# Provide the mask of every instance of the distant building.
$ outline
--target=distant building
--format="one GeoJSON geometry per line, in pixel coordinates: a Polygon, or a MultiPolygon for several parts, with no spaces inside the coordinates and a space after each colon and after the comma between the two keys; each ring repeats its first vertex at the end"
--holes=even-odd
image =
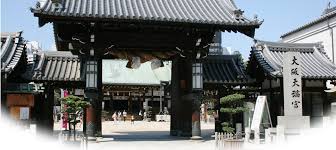
{"type": "Polygon", "coordinates": [[[29,41],[26,43],[27,59],[28,63],[33,63],[33,62],[36,58],[33,57],[37,55],[33,55],[41,51],[43,50],[40,47],[38,42],[36,41],[29,41]]]}
{"type": "Polygon", "coordinates": [[[336,63],[336,55],[335,50],[336,40],[335,42],[336,34],[336,7],[330,7],[330,3],[329,2],[327,9],[325,9],[322,15],[318,18],[300,27],[285,34],[281,36],[283,42],[288,43],[314,43],[321,42],[325,49],[328,56],[332,61],[334,63],[336,63]]]}
{"type": "Polygon", "coordinates": [[[221,32],[216,32],[214,39],[214,43],[212,43],[210,48],[209,51],[209,55],[231,55],[232,51],[230,47],[222,47],[221,36],[221,32]]]}
{"type": "Polygon", "coordinates": [[[286,108],[284,106],[284,84],[289,81],[283,79],[284,68],[284,57],[286,52],[299,52],[301,57],[302,79],[302,100],[303,116],[310,116],[311,127],[322,127],[323,117],[330,117],[330,111],[331,103],[336,102],[335,97],[328,93],[324,92],[327,80],[336,80],[336,65],[329,60],[324,52],[325,51],[322,45],[318,43],[286,43],[262,41],[256,41],[256,45],[252,47],[246,73],[256,80],[256,84],[260,85],[260,93],[267,96],[271,118],[273,125],[278,125],[277,116],[283,116],[286,108]]]}
{"type": "Polygon", "coordinates": [[[33,88],[23,76],[26,70],[27,61],[26,50],[26,42],[22,36],[22,32],[2,32],[1,35],[1,113],[9,116],[9,118],[17,123],[27,123],[32,120],[36,118],[36,111],[35,106],[36,102],[35,98],[38,97],[35,91],[32,90],[33,88]]]}

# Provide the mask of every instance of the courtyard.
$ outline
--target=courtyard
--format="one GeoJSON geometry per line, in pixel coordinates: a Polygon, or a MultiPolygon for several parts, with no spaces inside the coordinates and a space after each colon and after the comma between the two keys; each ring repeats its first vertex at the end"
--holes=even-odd
{"type": "Polygon", "coordinates": [[[16,0],[1,1],[1,58],[0,147],[11,149],[78,149],[82,150],[133,149],[214,150],[277,149],[328,149],[334,146],[335,125],[336,121],[336,58],[335,47],[336,29],[336,1],[325,0],[307,3],[303,0],[270,2],[265,0],[249,2],[241,0],[34,0],[27,2],[16,0]]]}
{"type": "MultiPolygon", "coordinates": [[[[156,122],[136,121],[132,125],[130,121],[123,122],[123,121],[112,122],[114,121],[103,121],[102,126],[103,138],[100,138],[96,141],[89,141],[88,146],[89,149],[105,150],[112,149],[125,149],[130,150],[141,149],[152,150],[160,148],[161,149],[169,149],[174,148],[177,150],[202,149],[215,149],[214,133],[214,129],[215,125],[214,122],[207,122],[209,123],[201,122],[201,134],[203,139],[195,141],[190,139],[189,137],[175,137],[169,135],[170,129],[170,122],[156,122]]],[[[55,130],[59,130],[58,122],[55,126],[55,130]]]]}
{"type": "Polygon", "coordinates": [[[159,148],[162,149],[173,149],[177,150],[202,149],[214,149],[214,137],[210,136],[214,134],[214,123],[201,123],[202,135],[203,139],[198,141],[194,141],[187,137],[173,137],[169,135],[170,126],[170,122],[152,122],[136,121],[133,125],[129,122],[119,122],[115,123],[111,121],[106,121],[102,123],[103,138],[99,143],[91,142],[89,144],[89,148],[96,149],[105,150],[113,148],[118,149],[140,149],[155,150],[159,148]]]}

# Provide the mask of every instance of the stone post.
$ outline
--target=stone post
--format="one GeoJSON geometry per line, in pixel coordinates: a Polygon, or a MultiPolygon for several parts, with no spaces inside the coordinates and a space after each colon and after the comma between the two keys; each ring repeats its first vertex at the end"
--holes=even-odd
{"type": "Polygon", "coordinates": [[[251,129],[248,127],[246,127],[245,130],[245,142],[248,142],[250,138],[251,129]]]}
{"type": "Polygon", "coordinates": [[[285,141],[285,128],[283,126],[279,125],[278,125],[276,129],[276,135],[277,133],[276,138],[277,143],[281,143],[285,141]]]}

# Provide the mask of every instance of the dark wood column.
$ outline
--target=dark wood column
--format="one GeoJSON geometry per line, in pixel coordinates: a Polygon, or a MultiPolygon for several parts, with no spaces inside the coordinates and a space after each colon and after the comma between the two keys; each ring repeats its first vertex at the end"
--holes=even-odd
{"type": "Polygon", "coordinates": [[[151,91],[151,100],[150,104],[152,105],[150,105],[152,109],[151,110],[151,114],[152,112],[151,117],[152,120],[155,119],[155,115],[153,110],[154,106],[154,89],[152,86],[151,91]]]}
{"type": "Polygon", "coordinates": [[[171,135],[176,136],[191,136],[192,122],[192,105],[193,95],[191,91],[191,61],[178,57],[177,57],[173,59],[172,64],[172,70],[171,93],[171,135]]]}
{"type": "MultiPolygon", "coordinates": [[[[322,90],[323,104],[323,116],[330,116],[331,108],[331,102],[329,98],[328,97],[328,93],[323,91],[322,90]]],[[[326,85],[326,81],[323,81],[323,86],[325,89],[326,90],[327,90],[326,85]]]]}
{"type": "MultiPolygon", "coordinates": [[[[283,84],[284,86],[283,78],[280,78],[280,92],[279,107],[279,116],[284,116],[284,89],[283,84]]],[[[302,83],[304,84],[304,80],[302,83]]],[[[304,94],[303,91],[302,94],[304,94]]]]}
{"type": "Polygon", "coordinates": [[[100,57],[97,61],[97,69],[98,73],[97,78],[98,98],[96,101],[97,101],[96,118],[97,131],[97,135],[100,136],[102,136],[102,123],[101,119],[102,111],[102,102],[104,95],[103,96],[102,83],[102,60],[100,57]]]}
{"type": "Polygon", "coordinates": [[[7,101],[6,98],[7,94],[4,92],[6,88],[6,84],[5,81],[2,80],[1,87],[1,101],[0,99],[1,105],[0,103],[1,107],[1,112],[0,112],[1,114],[0,119],[4,118],[3,117],[8,115],[8,111],[6,101],[7,101]]]}
{"type": "Polygon", "coordinates": [[[53,134],[53,127],[54,123],[53,116],[54,96],[54,89],[52,85],[50,84],[46,84],[45,87],[44,93],[39,95],[38,101],[39,100],[40,100],[39,105],[39,114],[40,114],[38,118],[37,129],[38,134],[43,135],[52,136],[53,134]]]}
{"type": "Polygon", "coordinates": [[[97,106],[95,112],[96,110],[96,121],[95,119],[96,123],[95,123],[96,125],[96,136],[101,137],[102,135],[102,129],[101,116],[102,112],[101,114],[102,110],[102,101],[101,99],[97,99],[96,102],[97,102],[97,106]]]}
{"type": "Polygon", "coordinates": [[[113,106],[113,93],[109,91],[110,100],[109,105],[111,111],[112,109],[114,113],[115,110],[113,106]]]}
{"type": "Polygon", "coordinates": [[[172,60],[171,86],[171,113],[170,111],[171,118],[170,131],[170,135],[175,136],[177,136],[179,132],[178,123],[178,116],[177,112],[179,109],[178,101],[180,96],[180,88],[179,69],[179,62],[178,64],[179,58],[177,57],[172,60]]]}
{"type": "Polygon", "coordinates": [[[97,62],[97,91],[94,93],[85,93],[90,95],[90,102],[91,106],[86,110],[87,115],[86,120],[86,131],[88,136],[91,137],[102,136],[101,118],[102,104],[103,95],[102,86],[102,59],[98,59],[97,62]]]}
{"type": "Polygon", "coordinates": [[[178,101],[180,106],[179,111],[179,115],[181,116],[180,120],[181,124],[181,129],[182,131],[181,136],[191,137],[192,133],[192,128],[193,106],[195,98],[191,88],[192,86],[192,65],[191,60],[187,59],[182,59],[180,62],[179,67],[180,65],[179,71],[181,84],[180,89],[181,93],[179,101],[178,101]]]}
{"type": "Polygon", "coordinates": [[[140,92],[138,96],[137,95],[138,104],[138,108],[139,108],[138,112],[141,111],[142,111],[142,98],[140,94],[140,92]]]}
{"type": "Polygon", "coordinates": [[[272,124],[272,125],[276,125],[277,123],[277,117],[279,113],[279,110],[277,109],[278,105],[278,100],[275,96],[274,91],[275,91],[273,86],[272,83],[273,79],[271,79],[269,80],[270,88],[270,95],[268,99],[268,103],[267,103],[269,108],[272,124]]]}
{"type": "Polygon", "coordinates": [[[133,99],[132,94],[128,94],[130,95],[128,99],[128,111],[131,115],[133,112],[133,107],[132,109],[133,106],[132,101],[133,99]]]}
{"type": "Polygon", "coordinates": [[[163,95],[162,99],[163,103],[162,101],[162,107],[164,113],[165,108],[164,110],[165,106],[168,110],[168,100],[166,99],[167,91],[166,93],[167,87],[169,85],[164,85],[166,86],[163,86],[162,90],[163,88],[163,95]]]}
{"type": "Polygon", "coordinates": [[[147,105],[147,108],[143,106],[142,109],[143,107],[143,113],[145,113],[146,111],[147,115],[146,117],[148,118],[148,111],[147,110],[149,109],[147,109],[149,105],[149,104],[148,100],[146,104],[146,94],[148,89],[146,88],[142,94],[142,98],[143,102],[147,105]]]}
{"type": "Polygon", "coordinates": [[[229,89],[232,87],[228,87],[220,86],[217,88],[219,89],[218,96],[218,101],[217,105],[218,104],[216,109],[218,110],[218,119],[215,124],[215,131],[218,132],[223,132],[222,127],[223,127],[222,124],[224,122],[228,122],[229,120],[229,115],[225,113],[221,112],[220,113],[220,109],[222,106],[220,103],[220,98],[224,97],[230,94],[232,94],[232,91],[229,89]]]}

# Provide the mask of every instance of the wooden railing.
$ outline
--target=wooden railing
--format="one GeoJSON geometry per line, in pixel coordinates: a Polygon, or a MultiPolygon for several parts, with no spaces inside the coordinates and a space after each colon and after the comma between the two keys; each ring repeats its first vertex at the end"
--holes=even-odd
{"type": "Polygon", "coordinates": [[[243,150],[244,140],[240,138],[237,138],[238,136],[234,134],[230,133],[216,132],[215,134],[215,138],[216,150],[243,150]]]}

